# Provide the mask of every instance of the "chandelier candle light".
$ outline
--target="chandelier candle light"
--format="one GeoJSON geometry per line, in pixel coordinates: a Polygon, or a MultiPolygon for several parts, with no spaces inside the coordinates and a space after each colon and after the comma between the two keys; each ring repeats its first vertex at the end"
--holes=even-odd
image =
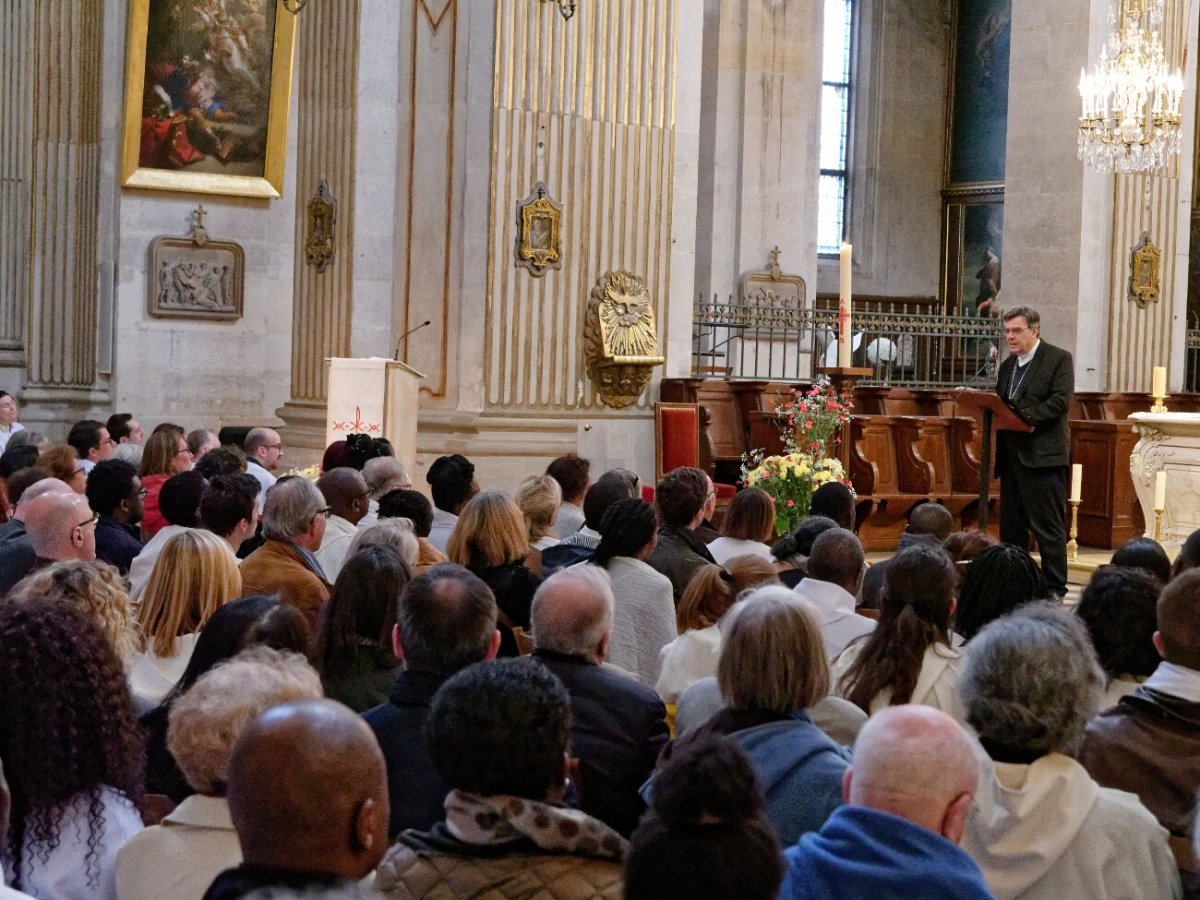
{"type": "Polygon", "coordinates": [[[1082,102],[1078,141],[1078,157],[1099,172],[1119,171],[1124,174],[1160,169],[1181,151],[1183,75],[1180,67],[1170,71],[1160,31],[1163,21],[1163,0],[1110,0],[1110,36],[1091,74],[1082,69],[1079,86],[1082,102]]]}

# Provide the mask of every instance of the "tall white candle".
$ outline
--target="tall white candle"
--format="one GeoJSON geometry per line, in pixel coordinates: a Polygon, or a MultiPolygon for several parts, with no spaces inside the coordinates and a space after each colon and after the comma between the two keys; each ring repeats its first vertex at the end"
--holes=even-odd
{"type": "Polygon", "coordinates": [[[838,340],[838,366],[844,368],[850,367],[852,352],[852,325],[851,308],[852,286],[852,245],[843,242],[840,249],[839,335],[838,340]]]}
{"type": "Polygon", "coordinates": [[[1151,393],[1153,397],[1166,397],[1167,373],[1166,367],[1154,367],[1152,370],[1152,388],[1151,393]]]}
{"type": "Polygon", "coordinates": [[[1159,512],[1165,510],[1166,494],[1166,472],[1161,470],[1156,473],[1156,477],[1154,501],[1154,511],[1159,512]]]}
{"type": "Polygon", "coordinates": [[[1071,470],[1071,481],[1070,500],[1076,502],[1081,500],[1082,465],[1077,463],[1072,465],[1071,470]]]}

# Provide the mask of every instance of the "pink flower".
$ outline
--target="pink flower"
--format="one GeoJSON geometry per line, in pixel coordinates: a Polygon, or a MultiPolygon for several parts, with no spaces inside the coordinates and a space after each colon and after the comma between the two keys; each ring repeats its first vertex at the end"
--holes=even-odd
{"type": "Polygon", "coordinates": [[[789,499],[787,502],[787,505],[789,508],[794,506],[795,505],[793,500],[789,499]]]}
{"type": "Polygon", "coordinates": [[[803,426],[807,429],[811,429],[813,428],[813,424],[812,420],[806,420],[803,426]]]}

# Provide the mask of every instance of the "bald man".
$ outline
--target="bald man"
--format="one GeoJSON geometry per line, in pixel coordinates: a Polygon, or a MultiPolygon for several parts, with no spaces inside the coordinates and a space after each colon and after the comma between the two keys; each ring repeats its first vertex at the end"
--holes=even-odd
{"type": "Polygon", "coordinates": [[[924,900],[967,900],[992,897],[978,865],[958,846],[978,781],[978,762],[971,743],[959,725],[943,712],[921,705],[903,705],[883,710],[868,721],[855,741],[853,763],[843,774],[843,792],[847,805],[836,810],[819,832],[804,835],[797,845],[785,851],[787,870],[779,897],[793,900],[802,898],[865,897],[880,900],[920,897],[924,900]]]}
{"type": "Polygon", "coordinates": [[[357,532],[355,527],[368,511],[370,490],[361,472],[349,467],[338,467],[326,472],[316,483],[331,512],[320,546],[315,555],[330,583],[334,582],[342,569],[350,546],[357,532]]]}
{"type": "Polygon", "coordinates": [[[247,473],[252,475],[259,481],[261,488],[259,497],[260,509],[265,507],[265,497],[267,490],[276,483],[276,477],[273,473],[278,469],[278,464],[284,457],[282,441],[277,431],[263,427],[255,427],[248,432],[244,441],[243,447],[247,460],[247,473]]]}
{"type": "MultiPolygon", "coordinates": [[[[10,589],[37,566],[38,554],[33,545],[29,533],[28,519],[29,511],[45,497],[54,494],[70,494],[78,498],[71,487],[61,480],[53,478],[44,478],[29,486],[21,495],[13,514],[13,519],[20,524],[7,534],[0,544],[0,595],[7,594],[10,589]]],[[[94,559],[94,524],[88,529],[92,532],[93,554],[94,559]]]]}
{"type": "Polygon", "coordinates": [[[388,798],[384,760],[375,737],[360,717],[334,701],[321,699],[292,702],[268,709],[245,728],[235,744],[229,760],[227,794],[231,818],[237,832],[244,863],[217,876],[203,900],[235,900],[262,888],[281,888],[298,891],[342,890],[355,897],[354,884],[373,870],[387,848],[388,798]]]}

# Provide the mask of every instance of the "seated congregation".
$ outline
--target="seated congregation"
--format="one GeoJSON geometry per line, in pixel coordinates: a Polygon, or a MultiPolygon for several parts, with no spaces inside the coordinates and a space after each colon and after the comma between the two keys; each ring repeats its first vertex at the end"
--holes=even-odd
{"type": "Polygon", "coordinates": [[[933,502],[914,507],[896,555],[869,565],[855,529],[853,493],[835,482],[816,490],[810,516],[778,536],[771,497],[745,487],[719,512],[712,479],[701,469],[676,468],[650,487],[624,468],[592,475],[588,461],[570,454],[508,493],[478,484],[469,458],[447,454],[428,466],[428,500],[384,441],[357,435],[328,447],[317,480],[284,472],[281,435],[267,427],[220,435],[163,424],[147,435],[131,414],[76,424],[62,446],[28,430],[12,430],[0,460],[5,521],[0,527],[0,897],[222,900],[245,897],[584,898],[1159,898],[1200,897],[1194,829],[1200,777],[1200,532],[1190,538],[1173,565],[1154,541],[1133,540],[1096,572],[1075,607],[1059,602],[1026,550],[955,528],[951,513],[933,502]]]}

